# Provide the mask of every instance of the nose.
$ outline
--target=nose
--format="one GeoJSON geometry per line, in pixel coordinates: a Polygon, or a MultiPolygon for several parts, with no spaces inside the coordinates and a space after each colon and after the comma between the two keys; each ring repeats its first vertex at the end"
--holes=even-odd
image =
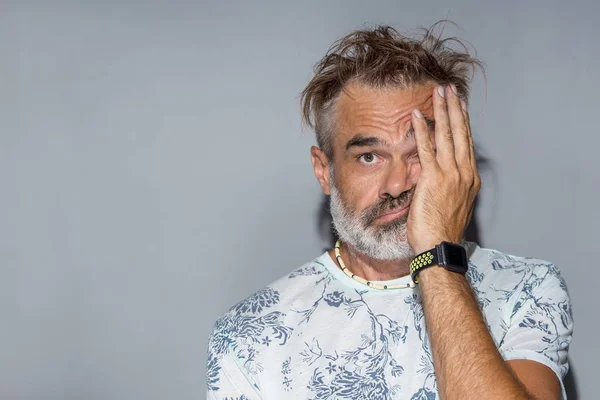
{"type": "Polygon", "coordinates": [[[397,161],[389,165],[388,169],[385,173],[384,180],[379,193],[379,198],[385,198],[389,197],[396,198],[406,191],[412,189],[415,184],[414,173],[412,165],[408,165],[402,161],[397,161]]]}

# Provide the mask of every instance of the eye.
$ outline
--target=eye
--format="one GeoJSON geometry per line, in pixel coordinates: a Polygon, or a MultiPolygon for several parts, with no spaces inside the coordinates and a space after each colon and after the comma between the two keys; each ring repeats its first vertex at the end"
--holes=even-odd
{"type": "Polygon", "coordinates": [[[420,162],[419,157],[418,151],[417,150],[416,143],[415,145],[410,147],[406,149],[406,153],[403,157],[406,162],[411,163],[420,162]]]}
{"type": "Polygon", "coordinates": [[[419,156],[417,152],[415,152],[411,154],[410,155],[407,159],[411,162],[418,162],[420,161],[419,156]]]}
{"type": "Polygon", "coordinates": [[[358,160],[362,162],[363,164],[370,165],[374,164],[378,159],[378,157],[376,154],[372,153],[363,153],[365,154],[361,154],[358,158],[358,160]]]}

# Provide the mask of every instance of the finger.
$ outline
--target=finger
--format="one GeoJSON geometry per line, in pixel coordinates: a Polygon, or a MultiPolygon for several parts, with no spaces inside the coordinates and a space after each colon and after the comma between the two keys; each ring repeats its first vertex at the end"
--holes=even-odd
{"type": "Polygon", "coordinates": [[[463,114],[463,117],[465,121],[465,125],[467,128],[467,136],[469,144],[469,157],[470,165],[473,171],[477,171],[476,158],[474,143],[470,122],[470,116],[468,112],[467,106],[465,101],[461,99],[461,106],[463,114]]]}
{"type": "Polygon", "coordinates": [[[414,131],[419,159],[422,167],[433,166],[437,167],[436,154],[434,150],[426,120],[418,109],[414,109],[412,113],[412,126],[414,131]]]}
{"type": "Polygon", "coordinates": [[[471,158],[469,134],[463,111],[461,107],[460,99],[458,96],[456,86],[452,84],[446,88],[447,108],[454,146],[456,163],[460,170],[464,172],[469,171],[471,167],[470,157],[471,158]]]}
{"type": "Polygon", "coordinates": [[[473,173],[473,181],[475,189],[478,191],[481,185],[481,181],[478,170],[477,165],[477,161],[472,133],[470,122],[470,118],[465,101],[461,101],[461,105],[463,110],[463,113],[468,131],[469,146],[470,160],[470,166],[473,173]]]}
{"type": "Polygon", "coordinates": [[[452,168],[456,168],[456,164],[453,139],[447,110],[444,87],[439,86],[434,89],[433,99],[433,103],[435,126],[435,139],[437,151],[437,159],[440,166],[445,169],[452,168]]]}

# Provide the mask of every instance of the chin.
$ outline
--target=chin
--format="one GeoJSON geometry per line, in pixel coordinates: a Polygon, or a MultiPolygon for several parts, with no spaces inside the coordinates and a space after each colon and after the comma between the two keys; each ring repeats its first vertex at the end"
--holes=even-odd
{"type": "Polygon", "coordinates": [[[397,260],[405,260],[414,257],[414,252],[407,240],[405,239],[405,235],[401,235],[401,237],[394,237],[374,235],[366,235],[361,242],[357,249],[372,258],[378,260],[386,261],[397,260]]]}

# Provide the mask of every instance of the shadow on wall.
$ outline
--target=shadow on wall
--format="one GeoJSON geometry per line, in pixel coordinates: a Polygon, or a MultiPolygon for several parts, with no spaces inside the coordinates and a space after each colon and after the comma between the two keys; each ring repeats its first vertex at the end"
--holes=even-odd
{"type": "Polygon", "coordinates": [[[564,379],[563,378],[563,383],[565,387],[567,398],[570,400],[578,400],[579,398],[576,381],[575,375],[575,371],[572,363],[569,358],[569,363],[570,367],[568,372],[564,379]]]}
{"type": "MultiPolygon", "coordinates": [[[[322,195],[317,215],[317,227],[319,236],[326,245],[323,251],[331,249],[338,238],[333,227],[329,206],[329,196],[322,195]]],[[[477,243],[483,247],[483,240],[481,236],[480,226],[478,222],[477,213],[479,202],[479,197],[475,202],[473,217],[468,226],[465,232],[465,239],[477,243]]],[[[571,400],[577,400],[579,399],[573,365],[569,359],[570,370],[563,380],[566,390],[567,398],[571,400]]],[[[481,156],[477,156],[477,165],[483,181],[486,172],[492,169],[492,165],[489,158],[481,156]]],[[[476,153],[481,153],[478,149],[476,153]]]]}

